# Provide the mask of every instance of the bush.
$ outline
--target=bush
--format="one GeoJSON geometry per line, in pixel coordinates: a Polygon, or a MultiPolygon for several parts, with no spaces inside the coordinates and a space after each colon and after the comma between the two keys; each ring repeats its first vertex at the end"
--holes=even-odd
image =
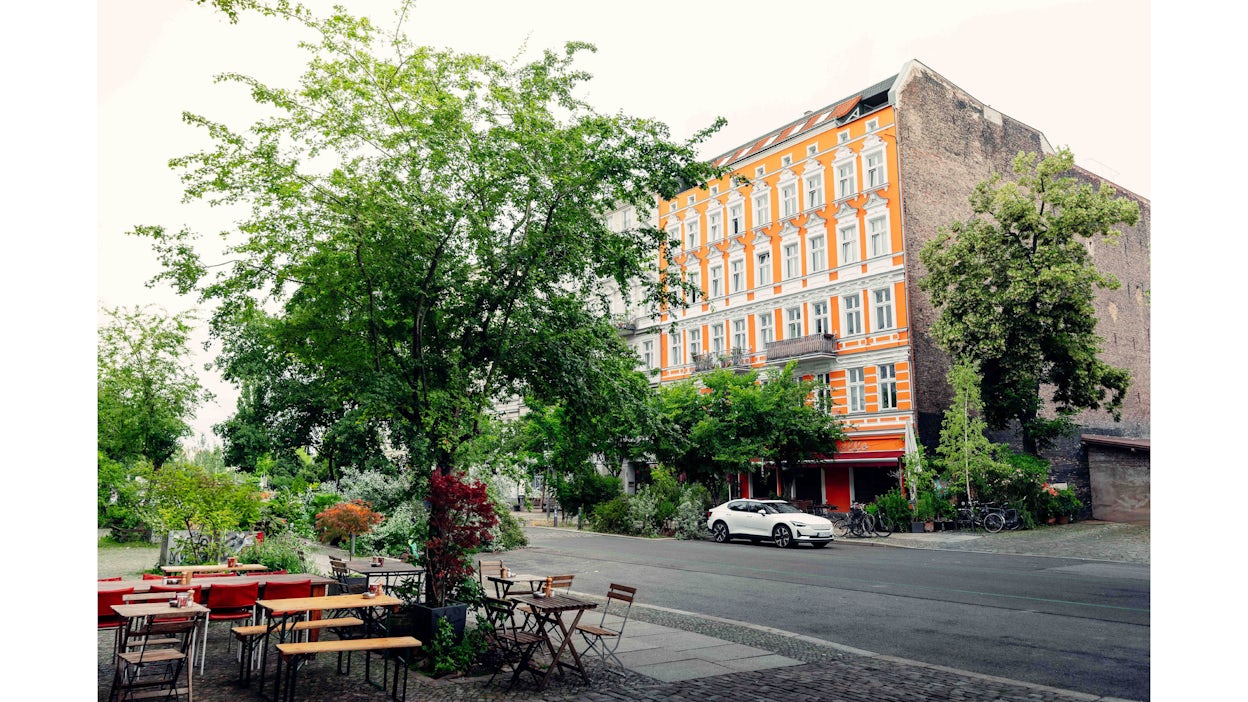
{"type": "Polygon", "coordinates": [[[504,551],[521,548],[528,546],[528,540],[524,533],[522,521],[517,518],[505,507],[495,504],[496,513],[499,519],[498,523],[491,531],[491,538],[488,542],[488,546],[483,550],[494,551],[504,551]]]}
{"type": "Polygon", "coordinates": [[[439,676],[457,672],[466,674],[473,664],[487,647],[483,632],[477,628],[466,628],[463,637],[457,642],[452,624],[447,619],[438,619],[434,639],[429,648],[432,675],[439,676]]]}
{"type": "Polygon", "coordinates": [[[301,573],[312,572],[311,564],[300,556],[303,543],[290,532],[274,536],[268,534],[263,541],[247,546],[239,552],[240,562],[260,563],[272,570],[286,570],[292,573],[301,573]]]}
{"type": "Polygon", "coordinates": [[[906,529],[914,517],[908,500],[899,488],[894,487],[882,495],[877,496],[874,502],[877,512],[883,513],[896,530],[906,529]]]}
{"type": "Polygon", "coordinates": [[[376,470],[362,471],[348,467],[343,471],[339,480],[322,483],[322,490],[340,495],[347,500],[361,500],[370,504],[372,508],[384,514],[391,514],[397,511],[401,505],[410,500],[412,493],[412,481],[408,474],[396,475],[388,475],[376,470]]]}
{"type": "Polygon", "coordinates": [[[653,536],[657,535],[662,524],[662,520],[660,516],[660,497],[648,486],[644,486],[628,499],[628,519],[629,533],[648,536],[653,536]]]}
{"type": "Polygon", "coordinates": [[[383,515],[372,510],[369,504],[361,500],[353,500],[349,502],[341,502],[321,512],[316,515],[316,529],[320,540],[325,543],[338,543],[353,536],[359,536],[367,533],[384,520],[383,515]]]}
{"type": "Polygon", "coordinates": [[[631,527],[629,503],[632,499],[627,495],[620,495],[610,501],[600,504],[594,508],[591,518],[591,525],[594,530],[605,533],[626,534],[634,534],[631,527]]]}
{"type": "Polygon", "coordinates": [[[412,499],[397,505],[389,515],[371,531],[357,538],[357,546],[360,550],[380,555],[397,557],[410,551],[410,544],[423,542],[427,535],[428,512],[421,501],[412,499]]]}

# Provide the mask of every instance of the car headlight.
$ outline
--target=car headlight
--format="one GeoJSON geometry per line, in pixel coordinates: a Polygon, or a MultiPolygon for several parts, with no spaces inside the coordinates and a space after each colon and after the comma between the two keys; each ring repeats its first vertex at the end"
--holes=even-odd
{"type": "Polygon", "coordinates": [[[803,522],[793,521],[793,526],[801,528],[806,528],[807,524],[803,522]]]}

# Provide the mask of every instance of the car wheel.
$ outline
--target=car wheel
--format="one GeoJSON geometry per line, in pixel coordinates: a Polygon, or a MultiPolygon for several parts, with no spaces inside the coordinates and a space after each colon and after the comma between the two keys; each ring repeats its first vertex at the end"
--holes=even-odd
{"type": "Polygon", "coordinates": [[[810,545],[813,547],[818,549],[823,548],[827,546],[828,542],[814,542],[810,545]]]}
{"type": "Polygon", "coordinates": [[[774,542],[777,547],[785,548],[792,547],[796,545],[789,527],[785,525],[777,525],[773,532],[773,538],[774,542]]]}
{"type": "Polygon", "coordinates": [[[714,540],[719,543],[726,543],[731,539],[731,535],[727,526],[723,521],[718,521],[713,524],[712,531],[714,540]]]}

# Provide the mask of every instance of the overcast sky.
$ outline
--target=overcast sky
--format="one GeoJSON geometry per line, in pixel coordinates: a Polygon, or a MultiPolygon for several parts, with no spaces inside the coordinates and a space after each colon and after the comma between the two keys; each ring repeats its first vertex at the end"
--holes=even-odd
{"type": "MultiPolygon", "coordinates": [[[[899,72],[907,60],[918,59],[980,100],[1045,133],[1053,146],[1069,145],[1082,165],[1140,194],[1149,195],[1149,19],[1145,4],[1128,0],[996,0],[787,3],[783,7],[734,1],[714,5],[647,0],[611,5],[580,2],[452,2],[423,0],[405,24],[410,37],[420,43],[506,58],[583,39],[599,47],[581,65],[593,74],[585,95],[598,109],[658,118],[684,138],[722,114],[729,122],[707,147],[706,157],[724,152],[810,110],[826,105],[899,72]]],[[[250,99],[238,86],[212,83],[214,74],[236,70],[276,84],[290,84],[306,63],[306,54],[294,45],[297,35],[285,22],[246,14],[233,26],[218,13],[185,0],[128,0],[99,3],[99,303],[106,307],[155,303],[173,312],[194,306],[165,287],[143,287],[158,267],[146,241],[124,235],[134,224],[189,226],[208,236],[231,225],[233,214],[180,203],[181,186],[166,162],[203,144],[201,131],[180,122],[184,109],[241,127],[251,122],[250,99]]],[[[236,392],[207,375],[218,400],[201,410],[193,426],[205,434],[232,412],[236,392]]],[[[383,25],[393,22],[392,2],[369,0],[343,3],[383,25]]]]}

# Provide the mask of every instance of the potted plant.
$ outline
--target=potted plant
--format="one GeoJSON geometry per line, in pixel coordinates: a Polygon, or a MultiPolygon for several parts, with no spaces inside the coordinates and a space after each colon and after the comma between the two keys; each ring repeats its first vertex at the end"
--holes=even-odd
{"type": "Polygon", "coordinates": [[[438,621],[445,619],[451,624],[456,642],[462,639],[469,607],[480,598],[472,556],[489,537],[490,531],[499,521],[484,484],[479,481],[467,481],[458,473],[444,473],[436,472],[431,476],[428,497],[428,531],[419,560],[425,571],[423,598],[419,602],[412,591],[397,590],[405,601],[404,612],[411,617],[412,635],[422,641],[432,641],[438,630],[438,621]]]}
{"type": "Polygon", "coordinates": [[[935,520],[940,514],[939,498],[933,491],[924,491],[919,494],[916,504],[915,521],[923,523],[923,532],[933,532],[935,528],[935,520]]]}
{"type": "Polygon", "coordinates": [[[1079,500],[1072,489],[1068,488],[1058,491],[1055,497],[1057,522],[1063,524],[1069,523],[1079,511],[1083,507],[1083,503],[1079,500]]]}

